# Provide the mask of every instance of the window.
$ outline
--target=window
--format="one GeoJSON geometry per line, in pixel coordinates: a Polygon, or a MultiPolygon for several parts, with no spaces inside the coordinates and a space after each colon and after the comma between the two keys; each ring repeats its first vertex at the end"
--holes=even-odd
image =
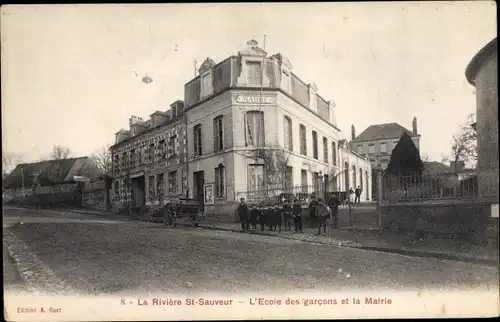
{"type": "Polygon", "coordinates": [[[384,143],[381,143],[380,146],[380,152],[383,153],[387,153],[387,145],[384,141],[384,143]]]}
{"type": "Polygon", "coordinates": [[[307,144],[306,131],[306,127],[302,124],[300,124],[300,153],[303,155],[307,155],[307,144]]]}
{"type": "Polygon", "coordinates": [[[150,163],[154,163],[155,159],[154,161],[154,143],[152,143],[149,145],[148,154],[148,162],[150,163]]]}
{"type": "Polygon", "coordinates": [[[285,149],[292,151],[293,149],[293,141],[292,126],[292,122],[290,118],[286,116],[284,118],[284,141],[285,149]]]}
{"type": "Polygon", "coordinates": [[[316,131],[312,131],[313,150],[313,157],[314,159],[318,159],[318,142],[317,133],[316,131]]]}
{"type": "Polygon", "coordinates": [[[158,174],[157,177],[157,194],[160,196],[164,196],[164,174],[158,174]]]}
{"type": "Polygon", "coordinates": [[[261,62],[252,62],[248,61],[250,62],[246,62],[247,72],[247,81],[249,85],[261,85],[261,79],[262,75],[261,62]]]}
{"type": "Polygon", "coordinates": [[[363,190],[363,173],[362,169],[359,169],[359,181],[360,185],[359,183],[361,189],[363,190]]]}
{"type": "Polygon", "coordinates": [[[337,158],[336,147],[336,143],[334,142],[332,142],[332,163],[335,167],[337,164],[337,158]]]}
{"type": "Polygon", "coordinates": [[[320,182],[319,177],[319,173],[317,172],[313,172],[313,185],[315,192],[318,192],[319,190],[319,184],[320,182]]]}
{"type": "Polygon", "coordinates": [[[120,172],[120,159],[118,154],[115,154],[113,159],[113,163],[114,173],[116,174],[120,172]]]}
{"type": "Polygon", "coordinates": [[[201,124],[197,124],[199,125],[194,126],[193,131],[193,138],[194,152],[194,156],[198,156],[202,155],[202,141],[201,124]]]}
{"type": "Polygon", "coordinates": [[[121,158],[122,163],[122,167],[123,169],[127,168],[127,154],[125,151],[122,155],[122,160],[121,158]]]}
{"type": "Polygon", "coordinates": [[[164,140],[160,140],[159,143],[159,159],[162,160],[166,159],[166,141],[164,140]]]}
{"type": "Polygon", "coordinates": [[[307,184],[308,186],[307,177],[307,170],[301,170],[301,180],[302,192],[305,193],[307,192],[307,184]]]}
{"type": "Polygon", "coordinates": [[[369,144],[369,153],[371,154],[375,153],[375,144],[369,144]]]}
{"type": "Polygon", "coordinates": [[[118,181],[115,181],[114,186],[114,194],[116,199],[119,199],[120,195],[120,186],[118,181]]]}
{"type": "Polygon", "coordinates": [[[212,88],[211,79],[212,81],[211,73],[209,72],[201,77],[201,95],[200,93],[201,98],[207,97],[208,96],[212,94],[212,88]]]}
{"type": "Polygon", "coordinates": [[[177,141],[177,135],[172,135],[174,136],[169,137],[168,143],[167,156],[169,158],[173,157],[177,155],[177,147],[176,149],[177,141]]]}
{"type": "Polygon", "coordinates": [[[154,184],[154,178],[156,177],[152,176],[149,176],[149,183],[148,181],[149,189],[149,196],[150,198],[154,196],[155,195],[154,184]]]}
{"type": "Polygon", "coordinates": [[[323,146],[324,162],[327,163],[328,163],[328,141],[326,137],[323,137],[323,146]]]}
{"type": "Polygon", "coordinates": [[[143,164],[143,148],[141,147],[137,149],[137,162],[139,165],[143,164]]]}
{"type": "Polygon", "coordinates": [[[364,151],[363,149],[363,145],[358,145],[357,148],[357,152],[361,155],[363,155],[364,151]]]}
{"type": "Polygon", "coordinates": [[[215,170],[215,197],[220,198],[224,197],[225,193],[224,174],[225,167],[221,164],[220,163],[219,165],[215,170]]]}
{"type": "Polygon", "coordinates": [[[213,126],[214,130],[214,150],[215,152],[223,150],[223,117],[221,116],[217,116],[219,117],[214,118],[213,126]]]}
{"type": "Polygon", "coordinates": [[[285,175],[284,188],[287,189],[291,189],[293,186],[293,169],[291,166],[287,166],[285,170],[285,175]]]}
{"type": "Polygon", "coordinates": [[[264,116],[263,112],[255,111],[250,111],[246,113],[246,142],[247,146],[260,146],[264,144],[264,116]]]}
{"type": "Polygon", "coordinates": [[[169,194],[172,195],[177,194],[177,171],[171,171],[173,172],[169,172],[168,177],[169,190],[169,194]]]}
{"type": "Polygon", "coordinates": [[[133,148],[130,152],[130,167],[135,167],[136,159],[135,151],[133,148]]]}
{"type": "Polygon", "coordinates": [[[355,166],[352,166],[352,173],[353,183],[353,187],[351,188],[355,189],[357,187],[356,178],[356,170],[355,166]]]}

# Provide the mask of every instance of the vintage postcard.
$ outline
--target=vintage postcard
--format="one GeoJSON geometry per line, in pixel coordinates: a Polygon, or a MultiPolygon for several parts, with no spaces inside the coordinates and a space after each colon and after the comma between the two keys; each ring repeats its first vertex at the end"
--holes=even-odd
{"type": "Polygon", "coordinates": [[[499,316],[499,264],[498,211],[499,197],[497,45],[496,3],[492,1],[415,2],[118,4],[95,5],[7,5],[1,7],[2,158],[4,313],[6,321],[52,321],[306,319],[372,318],[489,317],[499,316]]]}

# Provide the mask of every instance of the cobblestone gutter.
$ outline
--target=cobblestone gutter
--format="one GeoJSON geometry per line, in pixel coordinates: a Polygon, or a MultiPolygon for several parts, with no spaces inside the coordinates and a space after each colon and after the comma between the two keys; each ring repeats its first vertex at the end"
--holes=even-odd
{"type": "Polygon", "coordinates": [[[4,242],[15,265],[21,277],[24,281],[27,291],[32,295],[79,295],[63,281],[55,276],[51,269],[42,263],[33,252],[29,250],[25,243],[20,240],[7,228],[4,231],[4,242]]]}

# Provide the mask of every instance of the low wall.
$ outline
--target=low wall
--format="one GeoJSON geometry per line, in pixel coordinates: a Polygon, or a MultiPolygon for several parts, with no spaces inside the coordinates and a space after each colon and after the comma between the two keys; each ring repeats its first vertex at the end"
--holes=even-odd
{"type": "Polygon", "coordinates": [[[498,219],[489,217],[489,205],[484,205],[476,203],[442,203],[380,205],[379,210],[381,213],[382,223],[382,228],[394,231],[422,234],[428,234],[454,238],[459,236],[475,240],[482,240],[486,238],[494,238],[493,233],[498,234],[498,219]]]}
{"type": "Polygon", "coordinates": [[[74,207],[78,208],[82,206],[82,194],[76,190],[71,192],[64,192],[52,194],[40,194],[28,195],[25,197],[15,197],[6,202],[7,204],[23,206],[44,207],[51,208],[74,207]]]}

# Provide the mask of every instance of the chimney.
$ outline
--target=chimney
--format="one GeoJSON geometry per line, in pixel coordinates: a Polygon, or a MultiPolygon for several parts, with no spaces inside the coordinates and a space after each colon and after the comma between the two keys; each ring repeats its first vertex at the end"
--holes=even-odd
{"type": "Polygon", "coordinates": [[[131,126],[140,121],[142,121],[144,120],[140,117],[138,117],[134,115],[132,115],[129,119],[129,126],[131,126]]]}
{"type": "Polygon", "coordinates": [[[350,140],[354,140],[356,137],[356,133],[354,124],[352,124],[351,129],[351,135],[352,139],[350,140]]]}
{"type": "Polygon", "coordinates": [[[417,129],[417,119],[415,116],[413,119],[412,125],[412,129],[414,134],[418,134],[417,129]]]}

